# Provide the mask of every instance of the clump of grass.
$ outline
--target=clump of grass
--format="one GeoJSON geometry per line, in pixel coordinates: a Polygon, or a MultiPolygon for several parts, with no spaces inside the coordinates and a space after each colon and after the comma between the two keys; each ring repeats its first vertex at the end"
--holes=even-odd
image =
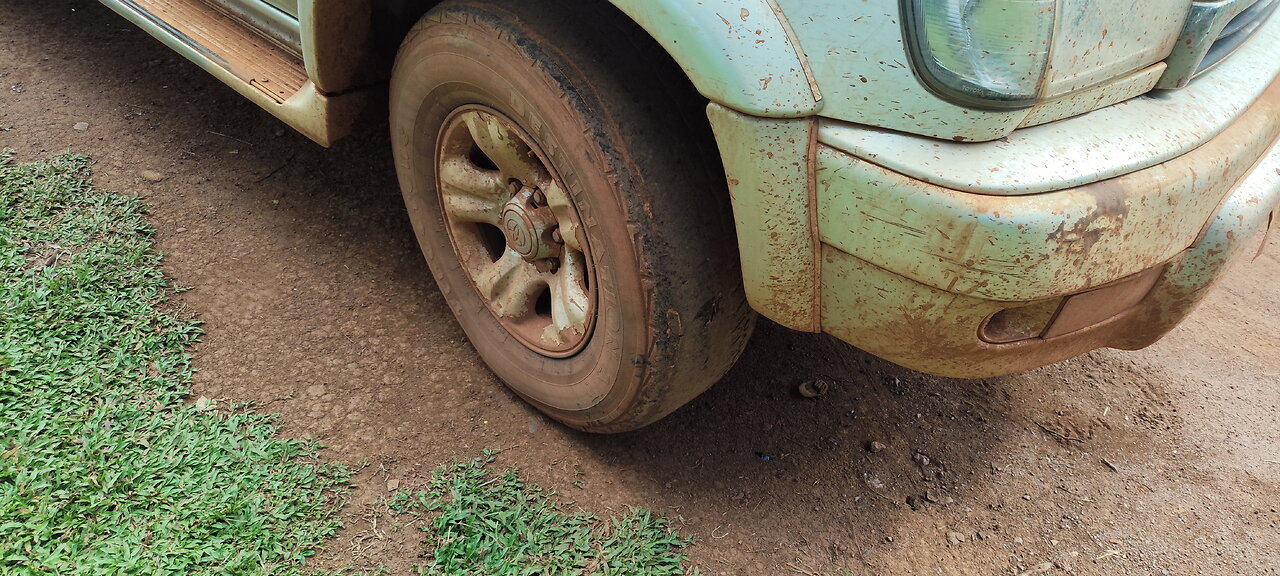
{"type": "Polygon", "coordinates": [[[683,549],[692,542],[669,530],[665,519],[640,508],[607,522],[585,512],[567,512],[554,496],[523,480],[515,469],[493,476],[485,466],[493,461],[493,452],[486,452],[486,457],[437,469],[426,491],[398,491],[387,503],[392,512],[430,516],[428,561],[417,569],[421,575],[516,576],[535,575],[546,576],[660,576],[685,574],[683,549]]]}
{"type": "Polygon", "coordinates": [[[214,411],[209,403],[187,403],[193,368],[186,350],[200,334],[197,324],[165,307],[169,291],[140,201],[93,188],[86,159],[70,155],[19,165],[0,153],[0,574],[300,574],[305,560],[339,526],[333,515],[336,491],[347,484],[343,468],[314,464],[314,444],[277,438],[272,417],[241,410],[214,411]]]}

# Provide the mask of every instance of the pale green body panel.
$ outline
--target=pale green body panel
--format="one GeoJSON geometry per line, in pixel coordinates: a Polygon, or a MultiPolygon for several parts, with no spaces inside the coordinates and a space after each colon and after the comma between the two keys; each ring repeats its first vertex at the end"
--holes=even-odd
{"type": "Polygon", "coordinates": [[[774,10],[770,0],[709,0],[694,2],[683,0],[609,0],[653,36],[683,68],[697,89],[710,100],[745,113],[766,117],[791,117],[813,115],[821,109],[821,95],[810,81],[801,49],[794,45],[785,22],[774,10]]]}
{"type": "MultiPolygon", "coordinates": [[[[821,115],[854,123],[947,140],[988,141],[1007,136],[1024,123],[1033,110],[978,110],[954,104],[925,89],[913,70],[903,45],[898,4],[895,0],[848,2],[841,0],[777,0],[807,56],[824,97],[821,115]]],[[[1168,55],[1186,15],[1187,0],[1147,0],[1143,2],[1112,2],[1093,0],[1065,0],[1060,10],[1071,17],[1060,17],[1046,84],[1046,98],[1051,100],[1154,64],[1168,55]]],[[[1083,96],[1075,100],[1089,104],[1084,112],[1104,103],[1083,96]]]]}
{"type": "Polygon", "coordinates": [[[1177,157],[1200,146],[1227,128],[1259,97],[1275,77],[1280,56],[1280,18],[1272,18],[1249,43],[1213,71],[1213,81],[1195,83],[1183,89],[1137,98],[1075,118],[1020,130],[1000,141],[981,143],[944,142],[865,126],[832,122],[823,125],[820,138],[823,143],[903,174],[955,189],[990,195],[1034,194],[1078,186],[1140,170],[1177,157]]]}
{"type": "Polygon", "coordinates": [[[819,331],[817,291],[820,244],[813,224],[818,217],[811,195],[815,192],[809,163],[796,160],[809,158],[814,148],[814,121],[810,119],[762,119],[746,116],[713,103],[708,109],[708,115],[725,159],[726,177],[729,184],[742,258],[742,265],[747,297],[752,306],[777,322],[793,329],[819,331]]]}

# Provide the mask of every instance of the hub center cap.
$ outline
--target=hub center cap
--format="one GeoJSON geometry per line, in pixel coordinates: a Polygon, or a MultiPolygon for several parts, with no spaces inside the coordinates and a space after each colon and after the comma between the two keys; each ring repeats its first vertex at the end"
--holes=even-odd
{"type": "Polygon", "coordinates": [[[532,220],[528,216],[518,205],[508,204],[503,212],[502,221],[502,226],[508,246],[526,259],[533,259],[538,252],[539,244],[532,220]]]}
{"type": "Polygon", "coordinates": [[[558,225],[554,215],[546,205],[539,192],[532,188],[524,187],[504,205],[501,220],[501,225],[508,247],[530,262],[558,255],[560,244],[554,241],[552,233],[558,225]]]}

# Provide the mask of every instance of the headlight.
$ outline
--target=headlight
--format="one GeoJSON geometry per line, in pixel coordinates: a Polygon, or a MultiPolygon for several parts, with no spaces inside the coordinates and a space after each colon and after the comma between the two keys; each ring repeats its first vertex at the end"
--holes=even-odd
{"type": "Polygon", "coordinates": [[[1008,109],[1029,107],[1037,101],[1046,71],[1053,32],[1057,0],[902,0],[902,16],[908,49],[914,69],[926,86],[943,97],[970,107],[1008,109]]]}

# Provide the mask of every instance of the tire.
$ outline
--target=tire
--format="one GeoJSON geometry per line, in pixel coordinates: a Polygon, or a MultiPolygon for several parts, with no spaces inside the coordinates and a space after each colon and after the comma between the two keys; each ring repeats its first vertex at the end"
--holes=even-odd
{"type": "Polygon", "coordinates": [[[409,33],[398,54],[392,76],[390,98],[392,141],[401,187],[417,238],[442,293],[476,350],[500,379],[535,407],[571,427],[592,432],[620,432],[642,427],[667,415],[711,386],[733,365],[748,340],[756,317],[745,301],[727,190],[701,100],[682,74],[638,28],[604,3],[569,0],[448,1],[431,10],[409,33]]]}

